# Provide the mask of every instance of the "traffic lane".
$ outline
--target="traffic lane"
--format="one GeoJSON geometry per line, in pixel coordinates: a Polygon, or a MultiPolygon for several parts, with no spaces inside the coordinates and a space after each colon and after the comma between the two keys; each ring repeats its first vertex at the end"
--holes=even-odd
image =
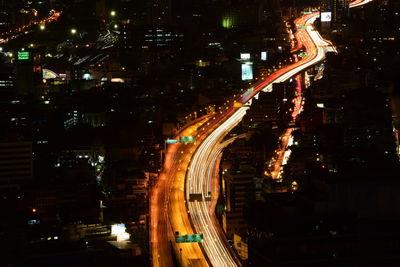
{"type": "MultiPolygon", "coordinates": [[[[179,152],[179,145],[171,144],[166,149],[164,165],[152,195],[151,206],[151,239],[153,266],[172,266],[172,259],[170,253],[170,249],[169,242],[170,238],[169,233],[166,208],[168,205],[168,198],[170,185],[175,173],[178,168],[177,164],[182,156],[179,152]]],[[[186,127],[176,138],[183,136],[193,135],[198,128],[210,119],[211,115],[206,115],[203,119],[203,117],[196,120],[186,127]]]]}

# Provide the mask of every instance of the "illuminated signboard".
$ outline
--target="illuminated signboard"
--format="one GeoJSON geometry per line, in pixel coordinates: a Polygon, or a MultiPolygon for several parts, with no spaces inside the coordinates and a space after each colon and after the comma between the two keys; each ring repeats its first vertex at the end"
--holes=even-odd
{"type": "Polygon", "coordinates": [[[235,18],[232,16],[228,14],[227,14],[223,17],[222,22],[222,27],[228,29],[234,27],[235,23],[235,18]]]}
{"type": "Polygon", "coordinates": [[[248,80],[252,80],[253,78],[253,71],[252,64],[251,62],[247,62],[241,65],[242,75],[242,79],[243,81],[248,80]]]}
{"type": "Polygon", "coordinates": [[[176,241],[176,243],[196,243],[203,242],[203,234],[194,234],[192,235],[187,235],[177,236],[175,237],[176,241]]]}
{"type": "Polygon", "coordinates": [[[48,69],[43,69],[42,73],[43,79],[54,79],[58,77],[59,77],[59,75],[53,71],[48,69]]]}
{"type": "Polygon", "coordinates": [[[240,57],[242,60],[246,60],[250,59],[250,53],[242,53],[241,52],[240,57]]]}
{"type": "Polygon", "coordinates": [[[18,51],[18,52],[17,56],[18,60],[22,61],[26,61],[30,59],[30,53],[27,51],[18,51]]]}
{"type": "Polygon", "coordinates": [[[261,54],[261,59],[262,61],[266,61],[267,59],[267,52],[266,51],[262,51],[261,54]]]}
{"type": "Polygon", "coordinates": [[[332,19],[332,13],[330,12],[321,12],[321,22],[330,22],[332,19]]]}
{"type": "Polygon", "coordinates": [[[166,142],[168,144],[178,143],[178,140],[174,139],[167,139],[166,142]]]}

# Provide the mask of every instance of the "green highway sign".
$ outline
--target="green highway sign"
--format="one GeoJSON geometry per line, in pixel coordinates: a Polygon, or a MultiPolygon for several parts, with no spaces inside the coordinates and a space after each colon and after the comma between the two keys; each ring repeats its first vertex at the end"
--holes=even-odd
{"type": "Polygon", "coordinates": [[[26,51],[18,51],[18,52],[17,56],[18,60],[25,61],[30,59],[30,52],[26,51]]]}
{"type": "Polygon", "coordinates": [[[182,135],[179,139],[180,144],[181,143],[185,143],[185,144],[189,143],[193,143],[195,142],[195,138],[192,136],[187,136],[189,137],[183,136],[182,135]]]}
{"type": "Polygon", "coordinates": [[[307,57],[310,55],[306,52],[303,52],[298,55],[298,56],[302,58],[307,57]]]}
{"type": "Polygon", "coordinates": [[[194,234],[192,235],[186,235],[176,236],[176,243],[196,243],[203,242],[203,234],[194,234]]]}

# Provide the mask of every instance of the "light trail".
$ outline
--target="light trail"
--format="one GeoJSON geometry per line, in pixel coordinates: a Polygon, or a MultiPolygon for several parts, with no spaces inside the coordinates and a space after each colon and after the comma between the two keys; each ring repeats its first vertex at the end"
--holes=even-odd
{"type": "MultiPolygon", "coordinates": [[[[170,241],[175,242],[174,231],[178,231],[182,234],[190,234],[194,233],[192,229],[184,203],[184,197],[182,185],[184,184],[185,171],[189,163],[191,150],[193,149],[192,145],[172,144],[166,148],[165,159],[162,171],[159,176],[156,186],[152,187],[150,198],[150,242],[152,253],[152,265],[163,267],[173,266],[171,252],[170,241]]],[[[182,256],[179,260],[185,266],[190,264],[195,261],[204,267],[207,263],[198,244],[193,243],[191,244],[183,244],[173,247],[178,256],[181,252],[182,256]]],[[[196,120],[189,125],[176,137],[195,135],[198,128],[208,121],[213,115],[207,115],[196,120]]]]}
{"type": "MultiPolygon", "coordinates": [[[[280,138],[282,145],[280,149],[276,153],[271,175],[273,179],[280,179],[282,174],[282,165],[286,164],[286,162],[290,155],[290,150],[288,150],[289,142],[293,140],[292,134],[293,130],[292,128],[288,128],[285,132],[280,138]]],[[[293,120],[294,122],[302,107],[301,97],[295,97],[295,109],[292,114],[293,120]]],[[[358,7],[367,4],[374,0],[356,0],[349,4],[350,7],[358,7]]],[[[319,38],[327,44],[320,43],[320,46],[328,45],[332,48],[332,52],[337,52],[330,41],[323,39],[320,35],[318,31],[319,38]]],[[[299,50],[301,47],[301,43],[299,42],[294,50],[299,50]]],[[[302,85],[298,83],[298,87],[302,85]]]]}
{"type": "MultiPolygon", "coordinates": [[[[189,202],[188,206],[190,214],[196,232],[204,234],[204,241],[202,245],[212,266],[239,266],[240,264],[228,247],[224,236],[217,231],[218,227],[212,219],[213,214],[210,210],[210,202],[205,200],[211,190],[211,182],[216,161],[221,149],[219,144],[222,140],[242,119],[246,112],[247,106],[235,107],[232,105],[218,117],[220,123],[204,140],[193,155],[186,179],[186,199],[189,199],[190,194],[202,194],[204,200],[189,202]]],[[[258,96],[259,91],[269,91],[273,83],[277,83],[285,81],[302,71],[324,60],[326,52],[335,50],[330,43],[322,39],[318,32],[314,31],[311,26],[306,26],[304,30],[298,30],[296,37],[309,54],[309,56],[272,74],[244,93],[237,101],[242,104],[251,104],[251,99],[258,96]]],[[[311,25],[318,16],[317,12],[301,18],[296,23],[304,25],[311,25]]]]}
{"type": "Polygon", "coordinates": [[[242,107],[211,133],[201,144],[196,152],[193,156],[187,178],[186,189],[186,199],[189,199],[189,194],[203,194],[203,201],[196,201],[188,203],[190,214],[197,233],[203,233],[204,237],[203,246],[210,261],[213,266],[238,266],[227,247],[225,241],[216,230],[209,209],[209,202],[204,199],[211,191],[211,182],[216,160],[220,151],[215,151],[215,147],[245,115],[247,107],[242,107]]]}
{"type": "Polygon", "coordinates": [[[50,16],[41,20],[37,22],[33,22],[13,29],[5,32],[0,33],[0,44],[4,44],[9,42],[9,40],[17,38],[17,37],[25,31],[31,30],[30,29],[34,26],[52,22],[58,20],[62,13],[62,11],[57,12],[55,10],[50,16]]]}
{"type": "Polygon", "coordinates": [[[349,5],[350,9],[351,8],[362,6],[369,3],[373,1],[374,0],[356,0],[352,2],[349,5]]]}

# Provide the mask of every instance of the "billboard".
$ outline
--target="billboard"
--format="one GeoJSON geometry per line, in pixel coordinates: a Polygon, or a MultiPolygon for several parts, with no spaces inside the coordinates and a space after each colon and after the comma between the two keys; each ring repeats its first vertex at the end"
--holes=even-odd
{"type": "Polygon", "coordinates": [[[241,53],[240,55],[240,59],[243,60],[249,60],[250,58],[250,53],[241,53]]]}
{"type": "Polygon", "coordinates": [[[262,61],[266,61],[267,59],[267,52],[266,51],[262,51],[261,54],[261,59],[262,61]]]}
{"type": "Polygon", "coordinates": [[[332,12],[321,12],[321,22],[330,22],[332,19],[332,12]]]}
{"type": "Polygon", "coordinates": [[[253,72],[252,63],[250,62],[246,62],[241,65],[242,75],[242,79],[243,81],[248,80],[252,80],[253,78],[253,72]]]}
{"type": "Polygon", "coordinates": [[[59,77],[59,75],[53,71],[48,69],[43,69],[42,71],[42,75],[43,79],[54,79],[58,77],[59,77]]]}

